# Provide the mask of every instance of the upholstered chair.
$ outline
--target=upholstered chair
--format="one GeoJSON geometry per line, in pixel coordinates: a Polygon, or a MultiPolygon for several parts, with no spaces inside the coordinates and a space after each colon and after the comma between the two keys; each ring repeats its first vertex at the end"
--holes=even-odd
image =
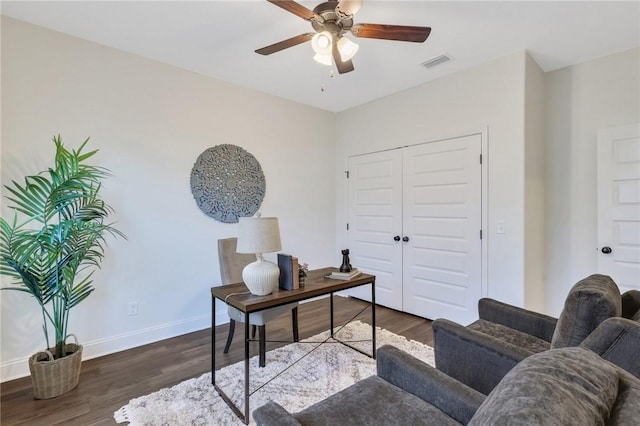
{"type": "Polygon", "coordinates": [[[579,346],[587,348],[601,356],[604,359],[613,363],[640,379],[640,316],[637,320],[622,318],[610,318],[603,321],[579,346]]]}
{"type": "Polygon", "coordinates": [[[473,426],[502,425],[636,425],[640,416],[640,380],[588,350],[578,347],[567,347],[542,352],[529,357],[509,372],[488,396],[473,389],[394,347],[386,345],[377,351],[377,375],[366,378],[343,390],[296,413],[290,413],[275,401],[271,401],[253,411],[253,416],[258,426],[380,425],[420,425],[433,426],[466,425],[473,426]]]}
{"type": "Polygon", "coordinates": [[[630,290],[622,294],[622,317],[625,318],[640,322],[640,290],[630,290]]]}
{"type": "Polygon", "coordinates": [[[528,356],[554,348],[571,347],[577,346],[606,319],[613,317],[620,317],[622,312],[622,301],[618,287],[609,276],[594,274],[580,281],[570,290],[559,318],[555,318],[486,298],[479,301],[479,319],[466,327],[444,319],[438,319],[433,322],[434,343],[436,367],[450,376],[487,395],[513,367],[528,356]]]}
{"type": "MultiPolygon", "coordinates": [[[[236,252],[237,242],[237,238],[218,239],[218,254],[222,284],[224,285],[242,282],[242,271],[245,266],[255,261],[256,259],[255,255],[238,253],[236,252]]],[[[297,342],[299,340],[297,315],[298,307],[298,303],[294,302],[289,304],[250,314],[249,322],[252,326],[252,338],[255,338],[256,326],[259,334],[259,363],[260,367],[265,367],[266,339],[266,332],[265,328],[267,323],[288,312],[291,312],[292,320],[293,340],[297,342]]],[[[228,353],[233,338],[236,322],[244,323],[245,319],[244,313],[227,304],[230,321],[229,331],[227,340],[223,353],[228,353]]]]}

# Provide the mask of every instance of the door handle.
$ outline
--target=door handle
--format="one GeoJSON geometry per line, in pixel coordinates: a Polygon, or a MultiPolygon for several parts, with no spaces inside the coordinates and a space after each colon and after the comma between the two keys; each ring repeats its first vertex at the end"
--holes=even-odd
{"type": "Polygon", "coordinates": [[[604,247],[602,247],[601,252],[605,254],[610,254],[612,253],[612,249],[610,247],[606,246],[604,247]]]}
{"type": "Polygon", "coordinates": [[[401,239],[399,235],[395,235],[393,239],[397,242],[401,240],[399,239],[401,239]]]}
{"type": "Polygon", "coordinates": [[[409,241],[409,237],[405,236],[402,238],[403,243],[404,242],[408,242],[409,241]]]}

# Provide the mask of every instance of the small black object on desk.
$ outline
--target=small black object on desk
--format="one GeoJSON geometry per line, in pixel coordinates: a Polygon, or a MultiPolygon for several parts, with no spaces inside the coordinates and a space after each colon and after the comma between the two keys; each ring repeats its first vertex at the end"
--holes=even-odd
{"type": "Polygon", "coordinates": [[[341,251],[343,256],[342,264],[339,269],[340,272],[349,272],[353,269],[350,263],[349,254],[349,249],[345,249],[341,251]]]}

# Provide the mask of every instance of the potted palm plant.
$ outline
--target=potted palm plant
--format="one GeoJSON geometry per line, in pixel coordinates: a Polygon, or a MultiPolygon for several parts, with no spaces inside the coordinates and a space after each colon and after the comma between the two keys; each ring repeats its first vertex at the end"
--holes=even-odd
{"type": "Polygon", "coordinates": [[[72,389],[78,384],[83,347],[77,343],[67,343],[70,310],[84,300],[94,291],[92,275],[104,256],[105,236],[125,236],[105,220],[113,210],[99,197],[102,180],[110,175],[107,169],[86,163],[98,150],[83,152],[89,138],[76,150],[66,150],[59,135],[52,139],[56,148],[54,166],[37,175],[27,176],[22,184],[15,181],[5,187],[9,194],[5,197],[12,203],[13,217],[10,221],[0,218],[0,274],[12,277],[11,283],[0,289],[24,292],[33,297],[42,310],[45,350],[30,357],[29,364],[35,397],[39,399],[53,398],[72,389]],[[50,325],[55,336],[54,345],[50,346],[50,325]]]}

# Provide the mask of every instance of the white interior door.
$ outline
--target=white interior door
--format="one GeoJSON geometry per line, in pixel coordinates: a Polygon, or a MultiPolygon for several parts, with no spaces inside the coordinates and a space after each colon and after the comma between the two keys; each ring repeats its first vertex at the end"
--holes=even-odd
{"type": "Polygon", "coordinates": [[[598,132],[597,170],[598,190],[598,272],[612,276],[622,292],[631,289],[640,289],[640,124],[630,125],[602,130],[598,132]]]}
{"type": "Polygon", "coordinates": [[[403,301],[403,311],[426,318],[446,318],[466,325],[477,318],[477,303],[481,296],[482,287],[481,270],[482,259],[481,228],[481,135],[463,137],[409,147],[404,150],[404,213],[403,218],[404,236],[408,241],[404,242],[403,301]]]}
{"type": "MultiPolygon", "coordinates": [[[[361,270],[376,276],[376,302],[381,305],[400,310],[402,309],[402,243],[393,239],[402,233],[402,154],[401,149],[381,152],[349,158],[349,228],[348,235],[351,264],[361,270]]],[[[370,289],[366,286],[348,291],[350,295],[370,301],[370,289]]]]}

